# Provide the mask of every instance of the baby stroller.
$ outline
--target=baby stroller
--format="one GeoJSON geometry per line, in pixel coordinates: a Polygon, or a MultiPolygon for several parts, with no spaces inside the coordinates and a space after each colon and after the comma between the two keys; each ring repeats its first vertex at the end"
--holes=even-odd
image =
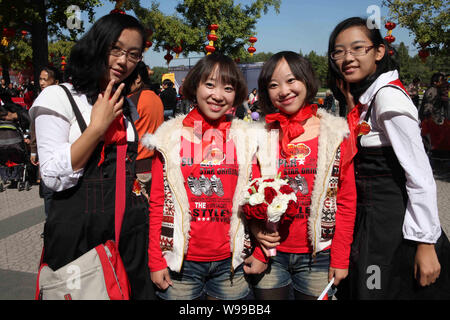
{"type": "Polygon", "coordinates": [[[24,140],[24,133],[20,126],[16,122],[0,120],[0,192],[4,192],[6,183],[9,181],[14,184],[17,183],[17,187],[18,191],[26,190],[30,190],[31,186],[29,181],[30,157],[29,151],[24,140]]]}

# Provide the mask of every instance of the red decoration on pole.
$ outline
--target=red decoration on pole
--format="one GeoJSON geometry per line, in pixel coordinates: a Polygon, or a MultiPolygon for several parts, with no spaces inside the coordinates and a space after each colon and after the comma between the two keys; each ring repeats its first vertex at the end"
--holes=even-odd
{"type": "MultiPolygon", "coordinates": [[[[386,21],[385,27],[388,31],[387,34],[388,35],[384,37],[384,39],[389,45],[389,46],[397,39],[393,36],[392,35],[392,31],[396,26],[397,25],[393,22],[389,21],[387,23],[386,21]]],[[[388,48],[388,53],[391,57],[392,56],[396,53],[395,52],[392,48],[388,48]]]]}
{"type": "Polygon", "coordinates": [[[180,46],[176,46],[171,50],[176,54],[176,58],[178,58],[180,53],[182,52],[182,47],[180,46]]]}
{"type": "Polygon", "coordinates": [[[205,46],[205,50],[207,51],[207,55],[211,54],[211,53],[215,52],[214,42],[217,41],[218,38],[216,34],[216,29],[217,31],[219,26],[216,24],[212,24],[208,26],[208,30],[209,29],[211,33],[207,36],[207,38],[209,41],[209,45],[205,46]]]}
{"type": "Polygon", "coordinates": [[[173,57],[170,53],[171,48],[169,47],[171,46],[167,45],[164,47],[167,49],[167,53],[164,57],[164,58],[167,62],[167,65],[169,65],[171,61],[173,58],[173,57]]]}
{"type": "Polygon", "coordinates": [[[388,37],[387,35],[384,39],[390,44],[395,41],[396,38],[394,36],[390,35],[388,37]]]}
{"type": "Polygon", "coordinates": [[[61,56],[61,70],[64,71],[65,69],[65,67],[67,63],[65,61],[66,56],[65,58],[65,56],[61,56]]]}
{"type": "Polygon", "coordinates": [[[396,26],[397,25],[393,22],[388,21],[385,25],[385,28],[388,30],[393,30],[396,26]]]}
{"type": "Polygon", "coordinates": [[[205,49],[208,53],[209,54],[214,53],[216,49],[214,46],[207,45],[205,48],[205,49]]]}
{"type": "Polygon", "coordinates": [[[253,36],[249,38],[249,43],[250,41],[251,45],[247,50],[250,54],[250,56],[253,56],[253,53],[256,52],[256,47],[255,49],[253,45],[256,41],[257,43],[257,38],[253,36]]]}

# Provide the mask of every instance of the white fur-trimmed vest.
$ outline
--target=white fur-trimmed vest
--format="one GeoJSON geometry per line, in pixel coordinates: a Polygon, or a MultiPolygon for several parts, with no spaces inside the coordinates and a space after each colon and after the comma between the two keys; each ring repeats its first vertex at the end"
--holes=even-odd
{"type": "MultiPolygon", "coordinates": [[[[140,142],[148,148],[158,150],[164,158],[164,210],[160,244],[165,260],[172,271],[179,272],[189,245],[189,236],[191,217],[188,197],[184,184],[185,180],[181,170],[181,160],[180,151],[181,145],[182,121],[186,116],[182,115],[163,123],[154,134],[145,134],[140,142]]],[[[234,269],[242,263],[245,257],[251,253],[251,245],[245,218],[239,210],[240,196],[245,188],[251,180],[252,162],[256,153],[259,140],[255,138],[265,132],[264,125],[257,123],[250,124],[238,119],[233,119],[230,130],[230,137],[235,143],[239,174],[233,199],[232,213],[230,223],[230,250],[232,254],[232,265],[234,269]]]]}
{"type": "MultiPolygon", "coordinates": [[[[322,250],[330,245],[334,235],[335,225],[335,217],[337,210],[337,203],[336,199],[338,187],[340,168],[340,156],[341,158],[340,145],[349,133],[348,125],[345,119],[334,116],[319,108],[317,115],[320,119],[320,129],[318,145],[317,172],[314,179],[314,187],[311,196],[310,216],[308,220],[308,236],[313,248],[313,255],[322,250]]],[[[261,172],[263,177],[272,177],[277,174],[278,152],[278,135],[271,130],[266,137],[261,137],[259,142],[260,146],[258,153],[258,158],[261,165],[261,172]]]]}

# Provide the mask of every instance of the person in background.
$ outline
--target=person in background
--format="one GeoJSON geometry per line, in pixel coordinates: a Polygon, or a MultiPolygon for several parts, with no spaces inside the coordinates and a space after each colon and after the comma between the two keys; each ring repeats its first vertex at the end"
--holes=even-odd
{"type": "Polygon", "coordinates": [[[419,102],[420,98],[419,94],[420,84],[420,78],[416,77],[417,78],[414,78],[412,83],[407,87],[407,91],[417,109],[419,109],[419,102]]]}
{"type": "Polygon", "coordinates": [[[164,108],[164,116],[165,120],[166,120],[174,116],[174,111],[176,107],[177,103],[177,96],[176,89],[172,86],[174,86],[174,84],[171,80],[167,79],[165,79],[162,84],[162,90],[160,94],[160,97],[162,101],[164,108]]]}
{"type": "MultiPolygon", "coordinates": [[[[148,74],[146,63],[140,61],[128,80],[129,82],[128,97],[137,108],[139,119],[134,122],[137,131],[139,136],[139,140],[147,133],[154,133],[159,126],[164,122],[164,109],[160,98],[149,87],[150,81],[148,74]]],[[[146,148],[139,141],[138,148],[138,154],[136,160],[136,169],[137,181],[139,182],[141,191],[148,200],[151,181],[151,167],[154,151],[146,148]]]]}

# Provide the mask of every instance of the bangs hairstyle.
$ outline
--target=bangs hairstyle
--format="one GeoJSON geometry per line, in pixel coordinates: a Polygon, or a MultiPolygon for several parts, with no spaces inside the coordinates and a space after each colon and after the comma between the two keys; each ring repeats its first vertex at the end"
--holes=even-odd
{"type": "Polygon", "coordinates": [[[284,58],[288,64],[295,78],[300,81],[305,85],[307,92],[305,99],[305,103],[308,104],[312,102],[316,95],[318,90],[318,82],[313,69],[309,61],[293,51],[282,51],[272,56],[264,65],[258,79],[258,90],[259,94],[258,101],[264,115],[278,112],[278,109],[271,102],[268,90],[269,83],[271,82],[274,71],[280,61],[284,58]]]}
{"type": "Polygon", "coordinates": [[[330,35],[328,47],[328,73],[327,82],[328,86],[332,91],[337,100],[341,103],[346,104],[345,99],[339,88],[337,86],[337,80],[339,79],[343,80],[344,78],[335,62],[331,57],[331,53],[335,50],[335,45],[336,39],[341,32],[352,27],[362,27],[362,28],[376,49],[381,45],[385,45],[385,53],[382,59],[376,62],[377,66],[376,72],[357,84],[350,84],[350,90],[357,104],[359,98],[382,73],[394,70],[399,70],[399,67],[397,63],[388,53],[389,49],[395,50],[387,44],[381,34],[379,29],[375,27],[370,29],[366,26],[368,20],[360,17],[351,17],[339,23],[330,35]]]}
{"type": "Polygon", "coordinates": [[[210,75],[214,72],[217,66],[216,74],[219,75],[219,79],[215,79],[223,84],[229,84],[235,89],[235,96],[233,104],[233,108],[243,103],[247,96],[247,85],[242,73],[233,60],[227,56],[219,53],[213,53],[202,58],[188,73],[183,83],[183,93],[186,98],[191,101],[196,101],[196,93],[199,85],[207,80],[210,75]]]}
{"type": "Polygon", "coordinates": [[[117,13],[114,13],[101,17],[91,28],[75,45],[72,50],[70,55],[66,74],[77,92],[87,95],[88,101],[93,104],[96,100],[98,95],[101,91],[100,85],[107,72],[108,67],[108,58],[110,49],[117,41],[124,29],[130,29],[138,31],[142,37],[142,42],[141,51],[143,52],[145,41],[145,32],[143,27],[136,18],[129,15],[117,13]]]}

